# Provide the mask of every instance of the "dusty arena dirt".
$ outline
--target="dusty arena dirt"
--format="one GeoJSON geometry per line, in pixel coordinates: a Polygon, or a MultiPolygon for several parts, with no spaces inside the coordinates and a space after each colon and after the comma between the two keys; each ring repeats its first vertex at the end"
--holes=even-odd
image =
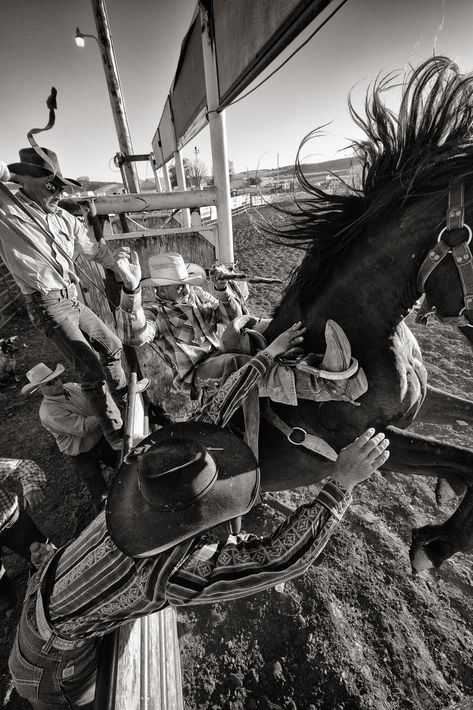
{"type": "MultiPolygon", "coordinates": [[[[186,710],[448,710],[473,709],[473,639],[472,556],[457,555],[437,571],[411,576],[408,554],[411,528],[446,518],[448,510],[439,511],[435,506],[434,480],[380,475],[355,491],[355,501],[326,550],[321,562],[303,578],[244,600],[178,612],[186,710]]],[[[26,370],[41,360],[52,366],[58,359],[53,347],[33,330],[26,317],[10,324],[1,335],[17,334],[20,345],[16,366],[22,381],[0,391],[1,455],[33,458],[47,471],[50,483],[47,502],[35,517],[41,527],[59,544],[71,538],[90,518],[87,494],[66,466],[49,435],[42,429],[37,414],[39,403],[37,398],[23,399],[19,394],[26,370]]],[[[473,353],[455,330],[434,324],[422,329],[408,320],[419,340],[428,366],[431,383],[459,395],[470,396],[473,367],[473,353]]],[[[286,278],[288,271],[299,262],[302,252],[268,244],[255,233],[244,214],[235,223],[235,250],[241,266],[247,273],[286,278]]],[[[6,663],[16,620],[3,622],[0,644],[0,687],[3,706],[10,710],[27,708],[10,688],[6,663]]],[[[250,310],[266,316],[278,300],[282,286],[253,286],[251,291],[250,310]]],[[[245,520],[245,529],[259,533],[267,532],[281,521],[280,513],[260,504],[245,520]]],[[[472,448],[472,438],[469,429],[417,425],[416,431],[472,448]]],[[[22,595],[26,576],[26,564],[12,555],[4,560],[22,595]]],[[[314,496],[315,487],[277,495],[293,507],[314,496]]]]}

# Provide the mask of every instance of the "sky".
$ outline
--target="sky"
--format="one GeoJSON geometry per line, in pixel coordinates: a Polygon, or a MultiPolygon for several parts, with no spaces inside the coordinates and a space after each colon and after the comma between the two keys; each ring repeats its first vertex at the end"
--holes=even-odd
{"type": "MultiPolygon", "coordinates": [[[[317,162],[347,155],[346,146],[359,135],[347,112],[347,96],[352,90],[355,105],[361,107],[366,88],[379,72],[404,71],[408,63],[416,65],[433,54],[444,54],[457,61],[464,71],[473,71],[473,1],[463,0],[348,0],[333,19],[285,66],[247,98],[226,108],[228,155],[236,172],[255,169],[268,169],[293,163],[302,138],[314,128],[330,122],[323,135],[305,147],[302,157],[308,162],[317,162]]],[[[52,86],[56,86],[58,106],[55,128],[39,136],[41,144],[57,152],[63,174],[69,177],[83,176],[111,182],[121,178],[112,160],[119,148],[98,46],[94,39],[86,40],[85,48],[77,49],[74,40],[76,26],[84,33],[97,34],[90,0],[2,0],[0,31],[0,64],[2,68],[0,114],[0,161],[16,162],[19,148],[28,146],[26,135],[29,129],[46,125],[48,116],[45,102],[52,86]]],[[[106,0],[107,8],[134,152],[148,154],[177,65],[181,43],[190,25],[197,0],[106,0]]],[[[207,128],[183,149],[183,156],[193,159],[198,148],[198,157],[211,169],[211,152],[207,128]]],[[[300,45],[337,4],[335,0],[260,77],[260,81],[300,45]]],[[[153,177],[150,166],[140,165],[140,177],[153,177]]]]}

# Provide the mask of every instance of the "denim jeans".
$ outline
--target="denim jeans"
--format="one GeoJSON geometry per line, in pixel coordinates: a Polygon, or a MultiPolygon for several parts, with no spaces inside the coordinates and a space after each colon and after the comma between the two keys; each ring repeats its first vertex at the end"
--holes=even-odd
{"type": "Polygon", "coordinates": [[[252,356],[242,353],[224,353],[217,351],[207,358],[206,358],[195,367],[195,374],[193,380],[194,387],[199,391],[214,390],[220,387],[228,378],[232,374],[238,370],[250,360],[252,356]]]}
{"type": "MultiPolygon", "coordinates": [[[[7,547],[14,552],[20,555],[29,562],[31,559],[30,546],[34,541],[45,542],[46,538],[43,533],[39,530],[29,515],[24,511],[20,511],[17,520],[10,526],[0,532],[0,551],[3,546],[7,547]]],[[[16,602],[16,596],[10,581],[5,572],[0,578],[0,612],[4,611],[14,606],[16,602]]],[[[3,564],[0,568],[3,570],[3,564]]]]}
{"type": "Polygon", "coordinates": [[[69,299],[62,296],[58,290],[43,294],[37,293],[26,297],[28,314],[33,324],[51,340],[73,367],[107,439],[114,443],[117,437],[116,433],[122,426],[121,416],[118,408],[109,393],[119,402],[123,401],[126,391],[126,376],[121,364],[122,342],[100,319],[93,311],[76,299],[73,294],[69,299]]]}
{"type": "Polygon", "coordinates": [[[95,691],[96,672],[100,639],[92,639],[76,641],[66,641],[56,636],[49,624],[44,611],[43,595],[45,591],[44,572],[33,575],[28,586],[22,613],[9,660],[9,667],[14,685],[19,695],[29,701],[34,710],[53,710],[61,708],[67,710],[92,710],[95,691]]]}
{"type": "Polygon", "coordinates": [[[115,469],[117,462],[118,452],[112,449],[103,436],[89,451],[83,452],[75,456],[68,456],[76,474],[82,479],[89,492],[94,507],[98,511],[101,503],[106,496],[107,489],[105,481],[102,474],[101,462],[115,469]]]}

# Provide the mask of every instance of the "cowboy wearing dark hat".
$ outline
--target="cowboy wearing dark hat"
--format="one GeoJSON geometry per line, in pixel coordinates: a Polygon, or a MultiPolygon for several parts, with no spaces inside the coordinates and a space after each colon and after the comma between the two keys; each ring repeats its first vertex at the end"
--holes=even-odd
{"type": "Polygon", "coordinates": [[[78,252],[108,268],[115,269],[115,259],[103,240],[97,241],[90,236],[81,221],[57,205],[63,189],[81,186],[78,182],[62,175],[56,154],[52,150],[37,147],[19,150],[20,161],[8,165],[12,181],[21,186],[16,195],[2,189],[0,201],[0,255],[22,292],[30,318],[36,327],[51,340],[74,367],[106,437],[113,446],[119,446],[122,423],[119,410],[104,387],[105,383],[118,403],[125,396],[126,380],[121,361],[122,342],[93,312],[78,299],[77,289],[78,279],[74,269],[73,258],[78,252]]]}
{"type": "MultiPolygon", "coordinates": [[[[80,536],[61,550],[31,579],[9,664],[16,690],[37,710],[49,708],[92,708],[100,637],[127,622],[171,605],[178,606],[233,599],[260,591],[304,573],[321,552],[350,503],[352,488],[388,460],[387,440],[371,428],[340,452],[331,477],[312,502],[304,505],[265,539],[246,534],[231,535],[229,521],[248,512],[257,499],[259,480],[258,464],[251,450],[237,436],[206,420],[169,425],[142,440],[121,466],[112,485],[106,507],[80,536]]],[[[290,328],[238,372],[239,383],[227,383],[222,387],[224,411],[218,412],[222,423],[241,402],[248,389],[235,384],[254,385],[274,356],[286,351],[295,331],[290,328]]]]}

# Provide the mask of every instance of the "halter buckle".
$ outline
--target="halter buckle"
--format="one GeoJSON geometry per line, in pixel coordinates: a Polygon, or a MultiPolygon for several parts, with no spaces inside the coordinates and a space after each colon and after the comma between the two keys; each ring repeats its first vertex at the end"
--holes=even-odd
{"type": "MultiPolygon", "coordinates": [[[[468,234],[468,238],[466,241],[466,245],[469,245],[471,241],[472,237],[472,231],[469,225],[464,223],[461,228],[463,228],[467,230],[468,234]]],[[[447,231],[452,231],[448,226],[444,226],[441,230],[438,236],[438,238],[437,242],[439,243],[443,240],[442,239],[443,234],[447,231]]]]}
{"type": "Polygon", "coordinates": [[[307,435],[307,433],[303,428],[299,427],[293,427],[292,431],[287,434],[287,438],[288,440],[291,444],[299,446],[300,445],[304,445],[304,442],[307,435]],[[302,432],[303,437],[301,441],[295,441],[291,438],[294,434],[297,431],[302,432]]]}

